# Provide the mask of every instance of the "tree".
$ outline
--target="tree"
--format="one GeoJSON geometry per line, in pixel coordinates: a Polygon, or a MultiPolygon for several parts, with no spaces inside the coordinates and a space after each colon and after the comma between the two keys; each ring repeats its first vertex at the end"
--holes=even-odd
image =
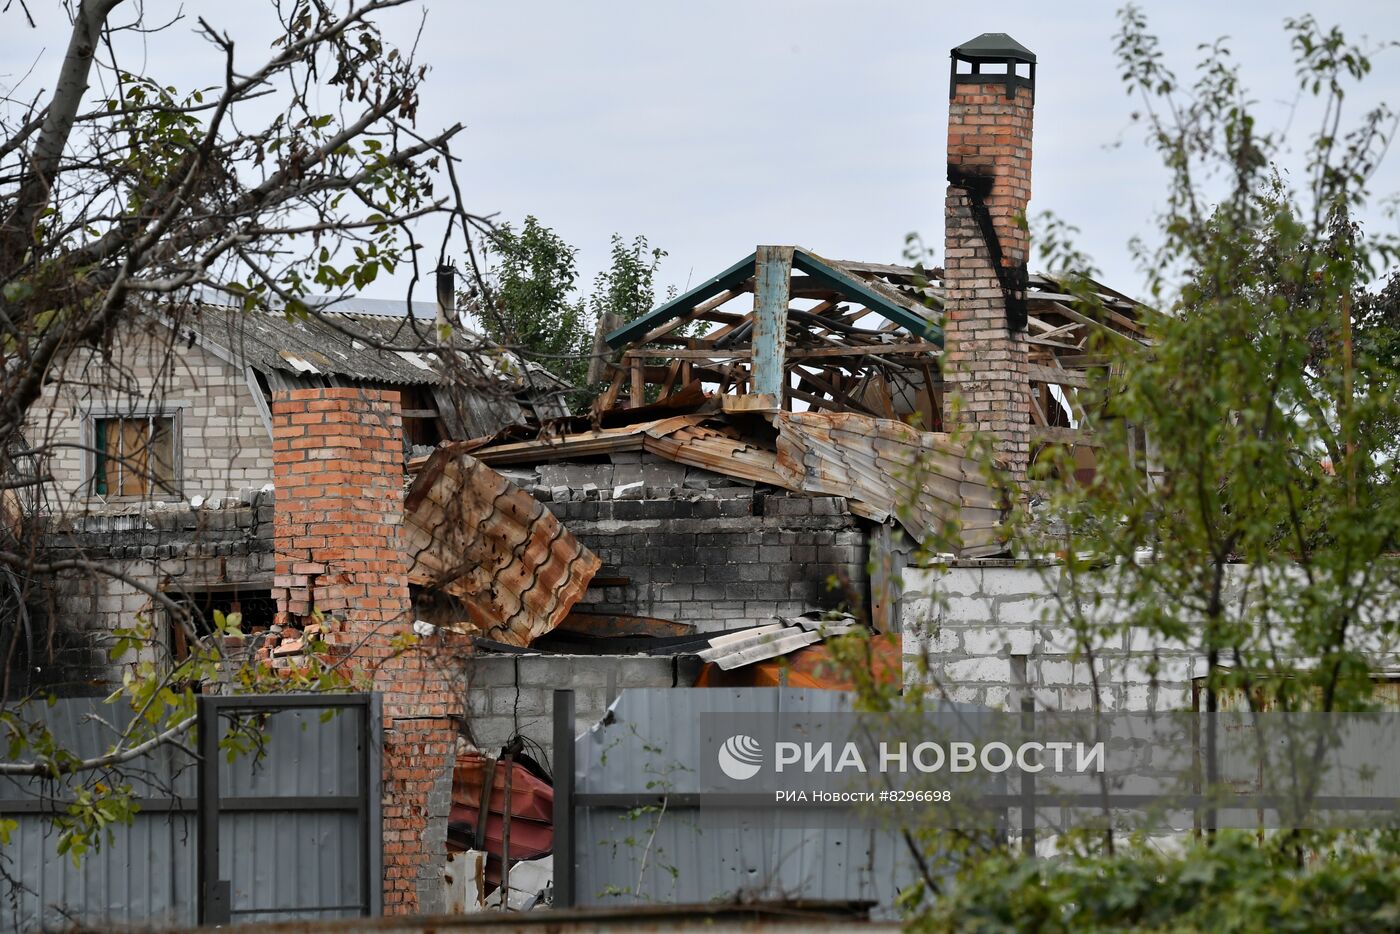
{"type": "MultiPolygon", "coordinates": [[[[1165,208],[1135,247],[1155,313],[1148,316],[1149,351],[1130,347],[1105,330],[1092,352],[1105,360],[1080,426],[1096,435],[1096,471],[1091,483],[1055,482],[1075,475],[1071,451],[1048,459],[1048,495],[1038,503],[1023,502],[1011,524],[1018,553],[1059,556],[1044,578],[1047,591],[1062,597],[1045,625],[1073,633],[1076,659],[1088,668],[1096,711],[1105,651],[1133,633],[1154,643],[1186,646],[1206,661],[1202,709],[1215,713],[1228,693],[1255,710],[1358,711],[1373,705],[1374,671],[1395,656],[1400,506],[1394,428],[1400,375],[1393,349],[1393,284],[1372,292],[1397,259],[1395,239],[1367,231],[1356,219],[1395,123],[1387,107],[1373,109],[1346,126],[1348,92],[1372,69],[1368,51],[1308,17],[1286,20],[1303,98],[1317,101],[1323,122],[1306,142],[1304,182],[1289,185],[1278,168],[1287,135],[1264,131],[1225,41],[1209,45],[1192,83],[1172,73],[1140,10],[1123,10],[1116,51],[1127,90],[1138,99],[1138,117],[1168,173],[1165,208]],[[1145,460],[1138,432],[1155,442],[1145,460]]],[[[1226,930],[1394,925],[1393,890],[1400,876],[1395,834],[1208,834],[1182,851],[1163,856],[1141,838],[1116,839],[1107,820],[1102,828],[1058,839],[1060,856],[1038,863],[999,843],[963,851],[953,895],[916,911],[919,928],[937,930],[1079,929],[1226,930]]],[[[1054,271],[1070,275],[1084,268],[1065,223],[1054,221],[1042,243],[1054,271]]],[[[954,850],[946,834],[923,837],[930,857],[954,850]]],[[[1095,288],[1082,278],[1073,290],[1092,309],[1095,288]]],[[[1208,719],[1204,747],[1217,749],[1215,718],[1208,719]]],[[[1214,757],[1207,753],[1206,778],[1214,784],[1214,757]]]]}
{"type": "Polygon", "coordinates": [[[611,242],[611,266],[596,276],[590,305],[596,320],[614,322],[609,328],[620,326],[634,320],[652,309],[656,305],[655,276],[661,261],[667,254],[659,248],[651,248],[646,237],[639,234],[629,245],[619,234],[613,234],[611,242]]]}
{"type": "Polygon", "coordinates": [[[592,293],[586,298],[577,296],[577,250],[532,216],[527,216],[520,231],[503,224],[487,239],[485,289],[464,292],[463,304],[481,320],[489,336],[503,345],[540,364],[576,388],[575,400],[580,406],[590,401],[608,355],[601,336],[651,310],[656,303],[654,278],[665,251],[649,247],[647,237],[639,235],[629,244],[616,232],[611,239],[610,266],[595,277],[592,293]]]}
{"type": "Polygon", "coordinates": [[[593,333],[583,303],[576,295],[577,267],[576,250],[532,215],[527,217],[519,231],[508,225],[500,225],[489,239],[487,249],[488,277],[493,287],[489,307],[467,295],[467,304],[482,321],[488,336],[502,345],[520,351],[569,384],[580,387],[584,382],[593,333]]]}
{"type": "MultiPolygon", "coordinates": [[[[221,79],[212,86],[181,91],[127,65],[147,36],[176,24],[148,22],[146,7],[121,0],[82,0],[66,5],[72,27],[52,87],[24,101],[13,93],[0,104],[0,472],[7,497],[0,532],[0,568],[9,580],[44,581],[64,572],[120,576],[120,571],[80,557],[51,560],[13,513],[11,496],[43,486],[47,477],[16,462],[42,463],[58,443],[30,422],[31,409],[77,354],[108,347],[113,335],[145,309],[158,308],[175,320],[195,299],[213,297],[253,312],[316,315],[309,294],[343,295],[407,265],[419,282],[415,223],[434,215],[445,221],[444,257],[450,237],[466,237],[481,224],[459,198],[449,144],[462,127],[422,133],[414,124],[426,66],[385,42],[375,19],[405,0],[277,0],[266,7],[281,27],[271,51],[250,59],[220,28],[200,18],[193,34],[221,62],[221,79]]],[[[54,797],[76,802],[57,818],[61,847],[76,856],[102,840],[101,828],[126,812],[118,776],[122,765],[155,745],[184,742],[194,707],[193,684],[213,675],[222,662],[216,644],[187,628],[196,649],[183,661],[140,662],[114,698],[140,713],[102,756],[85,760],[58,746],[40,719],[25,718],[16,705],[0,707],[0,731],[8,747],[0,774],[44,776],[52,781],[54,797]]],[[[114,635],[116,654],[154,644],[150,621],[137,618],[114,635]]],[[[311,664],[301,677],[274,689],[342,686],[338,672],[311,664]]],[[[144,581],[126,580],[188,628],[189,610],[144,581]]],[[[442,335],[409,321],[400,350],[434,346],[442,335]]],[[[29,12],[23,0],[3,7],[16,29],[29,12]]],[[[23,621],[10,619],[4,651],[10,658],[23,621]]],[[[234,675],[248,689],[264,689],[253,670],[234,675]]],[[[216,626],[236,630],[239,621],[218,615],[216,626]]]]}

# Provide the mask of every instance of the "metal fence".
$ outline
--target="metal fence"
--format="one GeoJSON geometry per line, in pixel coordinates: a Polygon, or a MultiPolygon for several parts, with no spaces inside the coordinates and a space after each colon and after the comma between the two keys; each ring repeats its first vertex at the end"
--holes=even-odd
{"type": "MultiPolygon", "coordinates": [[[[175,746],[162,746],[123,768],[140,809],[130,825],[116,825],[98,850],[84,854],[78,865],[56,852],[57,835],[51,816],[66,805],[53,797],[51,782],[0,778],[0,814],[17,820],[20,826],[7,846],[0,847],[0,866],[9,877],[0,887],[0,930],[17,932],[78,924],[189,924],[345,917],[381,914],[382,842],[379,787],[382,750],[382,718],[378,694],[199,698],[198,756],[175,746]],[[231,756],[219,743],[236,728],[249,748],[231,756]]],[[[65,699],[37,711],[63,747],[86,757],[101,754],[111,745],[115,709],[94,699],[65,699]]]]}
{"type": "Polygon", "coordinates": [[[847,811],[701,804],[706,789],[699,769],[703,714],[740,714],[757,717],[797,712],[819,714],[849,711],[850,695],[830,691],[769,688],[631,689],[624,691],[601,723],[574,739],[572,691],[555,691],[555,903],[558,907],[809,899],[875,903],[877,915],[891,915],[898,891],[918,879],[918,868],[900,830],[847,811]]]}

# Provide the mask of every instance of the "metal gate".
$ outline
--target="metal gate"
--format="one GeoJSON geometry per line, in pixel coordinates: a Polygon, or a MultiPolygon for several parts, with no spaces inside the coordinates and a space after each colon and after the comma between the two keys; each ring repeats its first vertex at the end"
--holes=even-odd
{"type": "Polygon", "coordinates": [[[381,914],[382,844],[380,805],[382,734],[378,694],[200,698],[201,723],[218,725],[200,732],[198,878],[201,882],[199,919],[202,923],[366,916],[381,914]],[[220,743],[242,729],[264,745],[254,753],[221,754],[220,743]]]}

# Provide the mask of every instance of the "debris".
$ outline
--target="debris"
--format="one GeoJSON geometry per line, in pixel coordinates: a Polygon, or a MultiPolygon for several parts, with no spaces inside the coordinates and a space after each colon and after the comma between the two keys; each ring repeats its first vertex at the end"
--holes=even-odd
{"type": "MultiPolygon", "coordinates": [[[[701,412],[613,428],[484,444],[475,449],[475,456],[489,464],[523,464],[643,451],[687,466],[749,482],[764,483],[794,492],[846,496],[852,513],[881,523],[893,517],[918,541],[954,520],[961,522],[962,556],[984,556],[1001,551],[998,527],[1006,508],[983,474],[982,465],[942,433],[920,431],[900,421],[842,412],[779,412],[762,415],[733,415],[701,412]]],[[[644,498],[644,485],[639,480],[613,488],[614,500],[644,498]]]]}
{"type": "Polygon", "coordinates": [[[518,861],[535,859],[550,852],[553,845],[553,788],[540,766],[527,756],[517,753],[509,763],[509,841],[507,845],[506,801],[507,777],[506,758],[496,759],[472,752],[457,757],[453,773],[452,804],[449,818],[447,844],[449,852],[456,853],[478,850],[487,854],[484,876],[487,892],[501,883],[503,872],[502,859],[508,845],[513,872],[518,861]]]}
{"type": "Polygon", "coordinates": [[[687,636],[696,632],[693,625],[644,616],[608,615],[573,612],[558,626],[556,631],[603,637],[610,636],[687,636]]]}
{"type": "Polygon", "coordinates": [[[409,580],[416,585],[439,589],[461,600],[469,618],[467,622],[492,639],[522,647],[559,624],[586,591],[602,561],[577,541],[541,503],[471,456],[449,445],[439,448],[422,467],[405,500],[405,540],[410,561],[409,580]]]}

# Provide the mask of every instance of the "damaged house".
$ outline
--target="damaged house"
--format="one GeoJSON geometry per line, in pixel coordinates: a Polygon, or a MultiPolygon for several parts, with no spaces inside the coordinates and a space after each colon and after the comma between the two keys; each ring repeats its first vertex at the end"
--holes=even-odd
{"type": "MultiPolygon", "coordinates": [[[[565,412],[558,383],[507,355],[433,343],[430,305],[408,316],[355,300],[313,317],[251,315],[212,304],[148,315],[52,385],[35,425],[48,502],[34,505],[48,551],[118,567],[120,577],[62,576],[34,600],[25,684],[101,694],[118,674],[102,650],[115,624],[154,609],[132,576],[201,610],[241,611],[246,641],[226,645],[275,667],[295,665],[313,625],[333,652],[357,658],[384,699],[385,907],[401,912],[444,908],[443,860],[448,850],[490,850],[486,804],[499,774],[477,755],[525,745],[549,759],[551,690],[573,687],[579,726],[594,724],[624,687],[849,686],[826,651],[826,639],[862,626],[875,632],[877,676],[901,683],[911,585],[896,586],[914,541],[943,540],[961,569],[1010,568],[999,533],[1007,495],[951,430],[968,427],[994,440],[994,469],[1017,485],[1047,445],[1072,446],[1081,471],[1092,472],[1095,440],[1076,427],[1098,331],[1143,343],[1139,305],[1100,283],[1092,310],[1053,277],[1028,273],[1024,214],[1029,201],[1035,56],[1002,34],[989,34],[952,51],[945,266],[935,269],[830,258],[802,247],[763,245],[698,286],[606,334],[606,389],[586,412],[565,412]],[[425,651],[401,654],[393,640],[413,631],[425,651]]],[[[975,700],[994,702],[985,685],[1007,686],[1010,673],[993,665],[975,700]]],[[[543,822],[539,781],[531,781],[528,821],[543,822]]]]}
{"type": "MultiPolygon", "coordinates": [[[[485,352],[470,334],[461,334],[449,368],[428,340],[438,305],[418,302],[408,318],[403,303],[359,299],[334,303],[315,315],[250,314],[221,303],[149,310],[129,322],[107,345],[78,353],[68,371],[51,378],[26,433],[29,449],[10,458],[21,469],[50,482],[8,502],[7,521],[32,516],[54,558],[95,561],[139,583],[167,592],[208,618],[214,610],[240,611],[249,626],[269,627],[277,611],[273,601],[273,427],[270,401],[275,392],[320,385],[391,389],[402,399],[402,459],[446,439],[476,437],[519,421],[563,414],[562,386],[543,370],[485,352]]],[[[151,609],[149,595],[118,578],[69,573],[45,586],[24,588],[29,617],[16,646],[23,661],[12,666],[11,696],[42,686],[66,693],[102,693],[119,674],[106,657],[105,640],[112,629],[151,609]]],[[[443,276],[443,294],[451,295],[451,276],[443,276]]],[[[181,642],[183,633],[174,628],[168,638],[181,642]]]]}

